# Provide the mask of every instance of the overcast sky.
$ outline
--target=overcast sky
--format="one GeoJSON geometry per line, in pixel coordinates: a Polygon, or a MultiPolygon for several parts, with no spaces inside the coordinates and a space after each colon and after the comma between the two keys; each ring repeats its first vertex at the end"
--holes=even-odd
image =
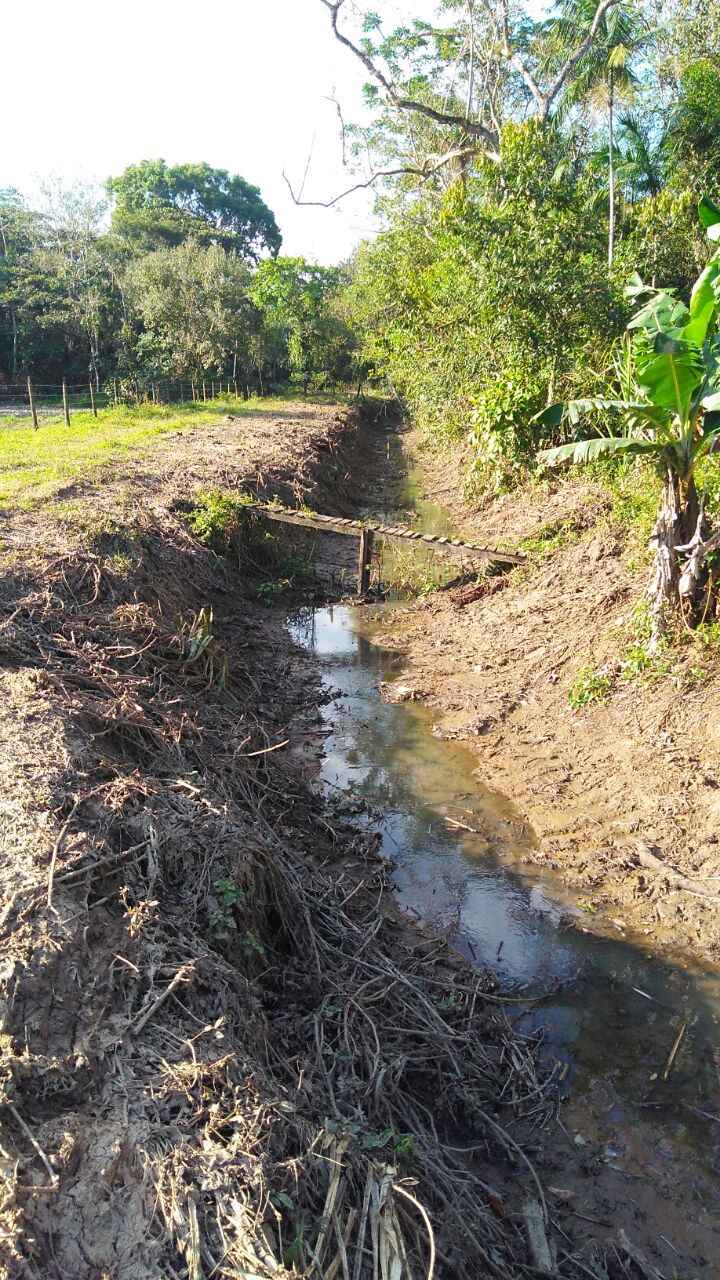
{"type": "MultiPolygon", "coordinates": [[[[374,225],[371,197],[364,193],[350,198],[335,210],[296,208],[281,178],[283,169],[299,184],[311,158],[304,189],[307,198],[329,198],[353,181],[342,167],[337,114],[325,96],[337,91],[348,119],[359,106],[364,70],[332,37],[327,9],[317,0],[130,0],[67,0],[62,6],[50,0],[20,0],[4,9],[2,86],[5,109],[0,152],[0,187],[13,186],[32,197],[41,181],[52,175],[101,181],[140,159],[162,157],[170,163],[201,161],[235,172],[257,185],[275,213],[284,236],[283,253],[307,255],[325,263],[341,260],[374,225]]],[[[373,0],[372,6],[391,22],[395,17],[432,10],[432,0],[373,0]]]]}

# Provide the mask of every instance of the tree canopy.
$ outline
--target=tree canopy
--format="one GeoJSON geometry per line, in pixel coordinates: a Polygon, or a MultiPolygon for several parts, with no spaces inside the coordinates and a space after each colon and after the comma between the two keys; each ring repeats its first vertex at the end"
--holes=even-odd
{"type": "Polygon", "coordinates": [[[277,255],[282,240],[274,215],[264,202],[258,189],[239,176],[231,176],[228,171],[200,163],[170,166],[160,158],[129,166],[119,176],[108,179],[107,188],[114,200],[112,231],[146,251],[164,246],[176,246],[191,238],[201,244],[215,244],[250,261],[256,261],[265,253],[277,255]]]}

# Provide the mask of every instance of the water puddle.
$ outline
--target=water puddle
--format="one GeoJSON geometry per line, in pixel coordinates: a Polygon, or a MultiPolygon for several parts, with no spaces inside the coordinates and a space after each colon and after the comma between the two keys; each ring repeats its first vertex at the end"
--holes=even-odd
{"type": "Polygon", "coordinates": [[[585,1090],[600,1079],[608,1083],[608,1112],[619,1103],[628,1114],[660,1121],[675,1142],[690,1143],[707,1168],[720,1168],[720,1055],[719,1051],[720,976],[679,958],[654,958],[641,938],[606,936],[557,877],[540,871],[526,860],[535,838],[509,800],[482,785],[479,759],[463,745],[433,738],[429,713],[415,703],[384,703],[377,685],[399,677],[403,658],[373,642],[374,628],[387,631],[390,605],[380,612],[338,607],[298,613],[289,624],[294,640],[317,656],[324,685],[336,695],[322,710],[327,736],[319,780],[332,794],[357,803],[359,823],[379,833],[401,907],[449,941],[479,967],[491,969],[518,998],[507,1010],[524,1030],[543,1029],[545,1052],[564,1065],[566,1085],[585,1090]],[[668,1079],[664,1078],[672,1047],[684,1027],[668,1079]],[[539,1004],[522,1003],[526,993],[547,995],[539,1004]]]}

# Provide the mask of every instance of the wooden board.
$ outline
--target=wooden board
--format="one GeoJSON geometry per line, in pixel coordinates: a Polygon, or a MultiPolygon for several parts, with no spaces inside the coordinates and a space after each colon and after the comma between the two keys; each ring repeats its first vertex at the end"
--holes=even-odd
{"type": "Polygon", "coordinates": [[[359,538],[364,529],[379,537],[419,541],[428,547],[448,555],[518,565],[526,562],[526,557],[498,549],[485,547],[440,535],[422,534],[409,528],[394,526],[387,527],[374,522],[366,522],[331,516],[308,514],[294,510],[254,503],[247,504],[247,508],[271,520],[307,528],[317,532],[326,532],[359,538]]]}

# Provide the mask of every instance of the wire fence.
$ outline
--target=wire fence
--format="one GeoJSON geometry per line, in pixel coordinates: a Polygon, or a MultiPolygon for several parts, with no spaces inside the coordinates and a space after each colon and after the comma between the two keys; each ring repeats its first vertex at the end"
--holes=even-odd
{"type": "Polygon", "coordinates": [[[35,383],[30,377],[22,382],[0,382],[0,425],[27,425],[30,421],[36,428],[43,422],[61,417],[68,425],[74,412],[95,414],[103,409],[125,405],[134,406],[145,403],[178,405],[210,401],[220,396],[246,399],[265,389],[250,386],[230,376],[219,376],[214,378],[181,380],[165,380],[142,383],[136,380],[116,379],[99,386],[92,382],[35,383]]]}

